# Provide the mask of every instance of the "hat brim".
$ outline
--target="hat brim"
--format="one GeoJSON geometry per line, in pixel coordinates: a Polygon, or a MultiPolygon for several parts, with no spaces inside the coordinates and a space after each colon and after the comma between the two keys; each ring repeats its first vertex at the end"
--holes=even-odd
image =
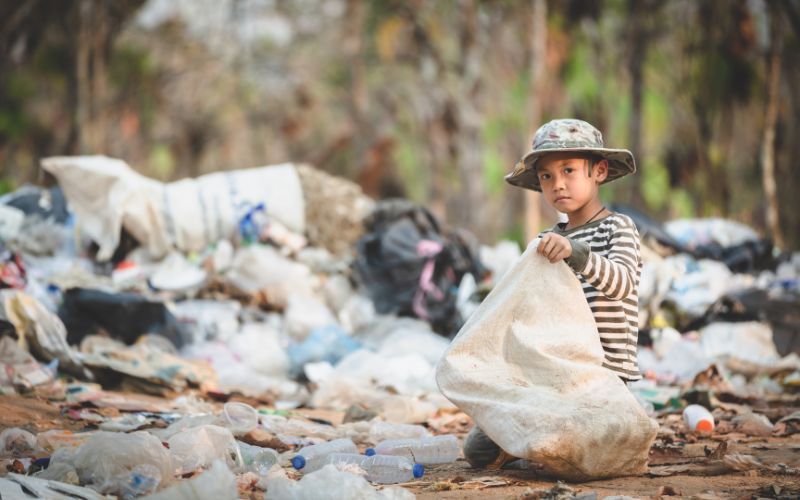
{"type": "Polygon", "coordinates": [[[512,172],[505,176],[506,182],[515,186],[540,192],[542,191],[537,174],[534,167],[536,160],[542,156],[553,153],[574,152],[593,154],[608,161],[608,176],[602,183],[607,183],[622,177],[636,172],[636,165],[633,155],[629,150],[623,149],[595,148],[578,147],[574,148],[542,149],[528,152],[517,164],[512,172]]]}

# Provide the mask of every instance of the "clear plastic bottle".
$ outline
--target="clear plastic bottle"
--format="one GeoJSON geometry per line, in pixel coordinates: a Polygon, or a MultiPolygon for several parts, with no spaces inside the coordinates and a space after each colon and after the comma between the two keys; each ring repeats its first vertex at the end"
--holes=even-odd
{"type": "Polygon", "coordinates": [[[423,477],[425,468],[420,464],[415,464],[404,457],[387,455],[378,455],[368,456],[346,453],[336,453],[329,455],[326,459],[325,464],[340,465],[353,464],[357,465],[366,472],[366,479],[374,483],[383,484],[394,484],[411,481],[423,477]]]}
{"type": "Polygon", "coordinates": [[[242,472],[253,472],[262,476],[266,476],[272,466],[280,462],[280,456],[275,450],[268,448],[264,448],[247,444],[243,442],[237,441],[241,456],[242,472]]]}
{"type": "Polygon", "coordinates": [[[157,490],[162,478],[158,468],[149,464],[139,464],[131,470],[130,474],[120,479],[119,490],[120,498],[124,500],[128,500],[153,493],[157,490]]]}
{"type": "Polygon", "coordinates": [[[709,434],[713,432],[715,423],[712,415],[706,408],[700,405],[694,404],[686,407],[683,412],[683,418],[687,426],[694,432],[709,434]]]}
{"type": "Polygon", "coordinates": [[[430,437],[430,434],[426,428],[420,425],[402,424],[387,422],[375,422],[370,429],[369,436],[374,443],[378,443],[385,440],[396,439],[416,439],[430,437]]]}
{"type": "Polygon", "coordinates": [[[302,448],[295,457],[290,460],[293,467],[306,473],[315,471],[323,466],[328,455],[335,453],[359,453],[356,446],[351,439],[336,439],[336,440],[309,446],[302,448]]]}
{"type": "Polygon", "coordinates": [[[437,464],[454,462],[460,454],[460,449],[456,435],[441,435],[432,437],[419,439],[407,439],[387,440],[380,443],[373,449],[367,449],[367,455],[389,455],[402,456],[413,462],[421,464],[437,464]]]}

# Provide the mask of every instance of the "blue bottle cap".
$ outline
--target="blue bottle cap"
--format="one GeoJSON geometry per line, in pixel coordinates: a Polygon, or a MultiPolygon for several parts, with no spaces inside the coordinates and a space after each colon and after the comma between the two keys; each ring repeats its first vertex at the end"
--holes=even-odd
{"type": "Polygon", "coordinates": [[[419,478],[423,477],[424,473],[424,466],[421,464],[414,464],[413,469],[412,467],[413,477],[415,478],[419,478]]]}
{"type": "Polygon", "coordinates": [[[298,470],[302,469],[306,464],[306,460],[305,459],[302,455],[297,455],[291,459],[291,462],[294,468],[298,470]]]}
{"type": "Polygon", "coordinates": [[[376,455],[376,450],[375,452],[374,448],[367,448],[365,451],[365,455],[367,456],[371,456],[376,455]]]}

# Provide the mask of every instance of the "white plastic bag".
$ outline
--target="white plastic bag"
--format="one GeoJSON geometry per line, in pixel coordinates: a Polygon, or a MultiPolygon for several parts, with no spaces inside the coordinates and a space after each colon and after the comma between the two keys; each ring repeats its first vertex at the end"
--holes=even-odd
{"type": "Polygon", "coordinates": [[[554,475],[571,480],[584,480],[642,473],[646,470],[648,454],[658,428],[615,374],[602,366],[604,355],[593,317],[578,281],[564,262],[552,264],[535,252],[536,239],[463,327],[440,362],[437,371],[437,381],[443,394],[474,419],[477,425],[507,453],[539,464],[554,475]]]}
{"type": "Polygon", "coordinates": [[[42,161],[43,168],[57,178],[72,209],[79,219],[83,229],[100,247],[97,258],[102,261],[110,258],[119,242],[121,228],[125,228],[156,258],[162,257],[174,248],[182,252],[200,251],[218,240],[236,238],[241,220],[253,208],[263,204],[267,216],[272,217],[292,231],[303,234],[305,227],[305,204],[301,185],[294,166],[290,164],[215,173],[165,184],[138,174],[123,161],[103,156],[49,157],[42,161]]]}

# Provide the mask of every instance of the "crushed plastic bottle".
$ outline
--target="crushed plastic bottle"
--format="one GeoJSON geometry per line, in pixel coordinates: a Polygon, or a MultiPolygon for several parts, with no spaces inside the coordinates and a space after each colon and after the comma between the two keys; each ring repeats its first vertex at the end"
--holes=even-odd
{"type": "Polygon", "coordinates": [[[416,464],[401,456],[381,455],[366,456],[357,454],[345,453],[334,453],[327,457],[325,463],[337,466],[352,464],[356,465],[366,472],[366,479],[373,483],[384,484],[395,484],[409,481],[423,477],[425,468],[420,464],[416,464]]]}
{"type": "Polygon", "coordinates": [[[335,453],[358,453],[356,445],[349,439],[337,439],[335,440],[305,447],[299,451],[297,455],[290,460],[293,467],[306,473],[315,471],[323,466],[328,455],[335,453]]]}
{"type": "Polygon", "coordinates": [[[280,457],[276,451],[272,449],[255,446],[239,441],[237,441],[241,458],[242,465],[240,470],[243,472],[253,472],[261,476],[266,476],[270,469],[280,461],[280,457]]]}
{"type": "Polygon", "coordinates": [[[237,402],[228,402],[223,405],[224,426],[228,428],[234,435],[238,436],[246,434],[257,428],[259,422],[258,415],[255,409],[248,404],[237,402]]]}
{"type": "Polygon", "coordinates": [[[392,423],[379,421],[373,424],[370,429],[369,436],[373,443],[378,443],[386,440],[395,439],[416,439],[430,437],[430,433],[425,427],[418,425],[392,423]]]}
{"type": "Polygon", "coordinates": [[[456,435],[441,435],[432,437],[419,439],[405,439],[387,440],[380,443],[373,449],[367,449],[367,455],[389,455],[402,456],[413,462],[421,464],[438,464],[455,462],[461,452],[456,435]]]}

